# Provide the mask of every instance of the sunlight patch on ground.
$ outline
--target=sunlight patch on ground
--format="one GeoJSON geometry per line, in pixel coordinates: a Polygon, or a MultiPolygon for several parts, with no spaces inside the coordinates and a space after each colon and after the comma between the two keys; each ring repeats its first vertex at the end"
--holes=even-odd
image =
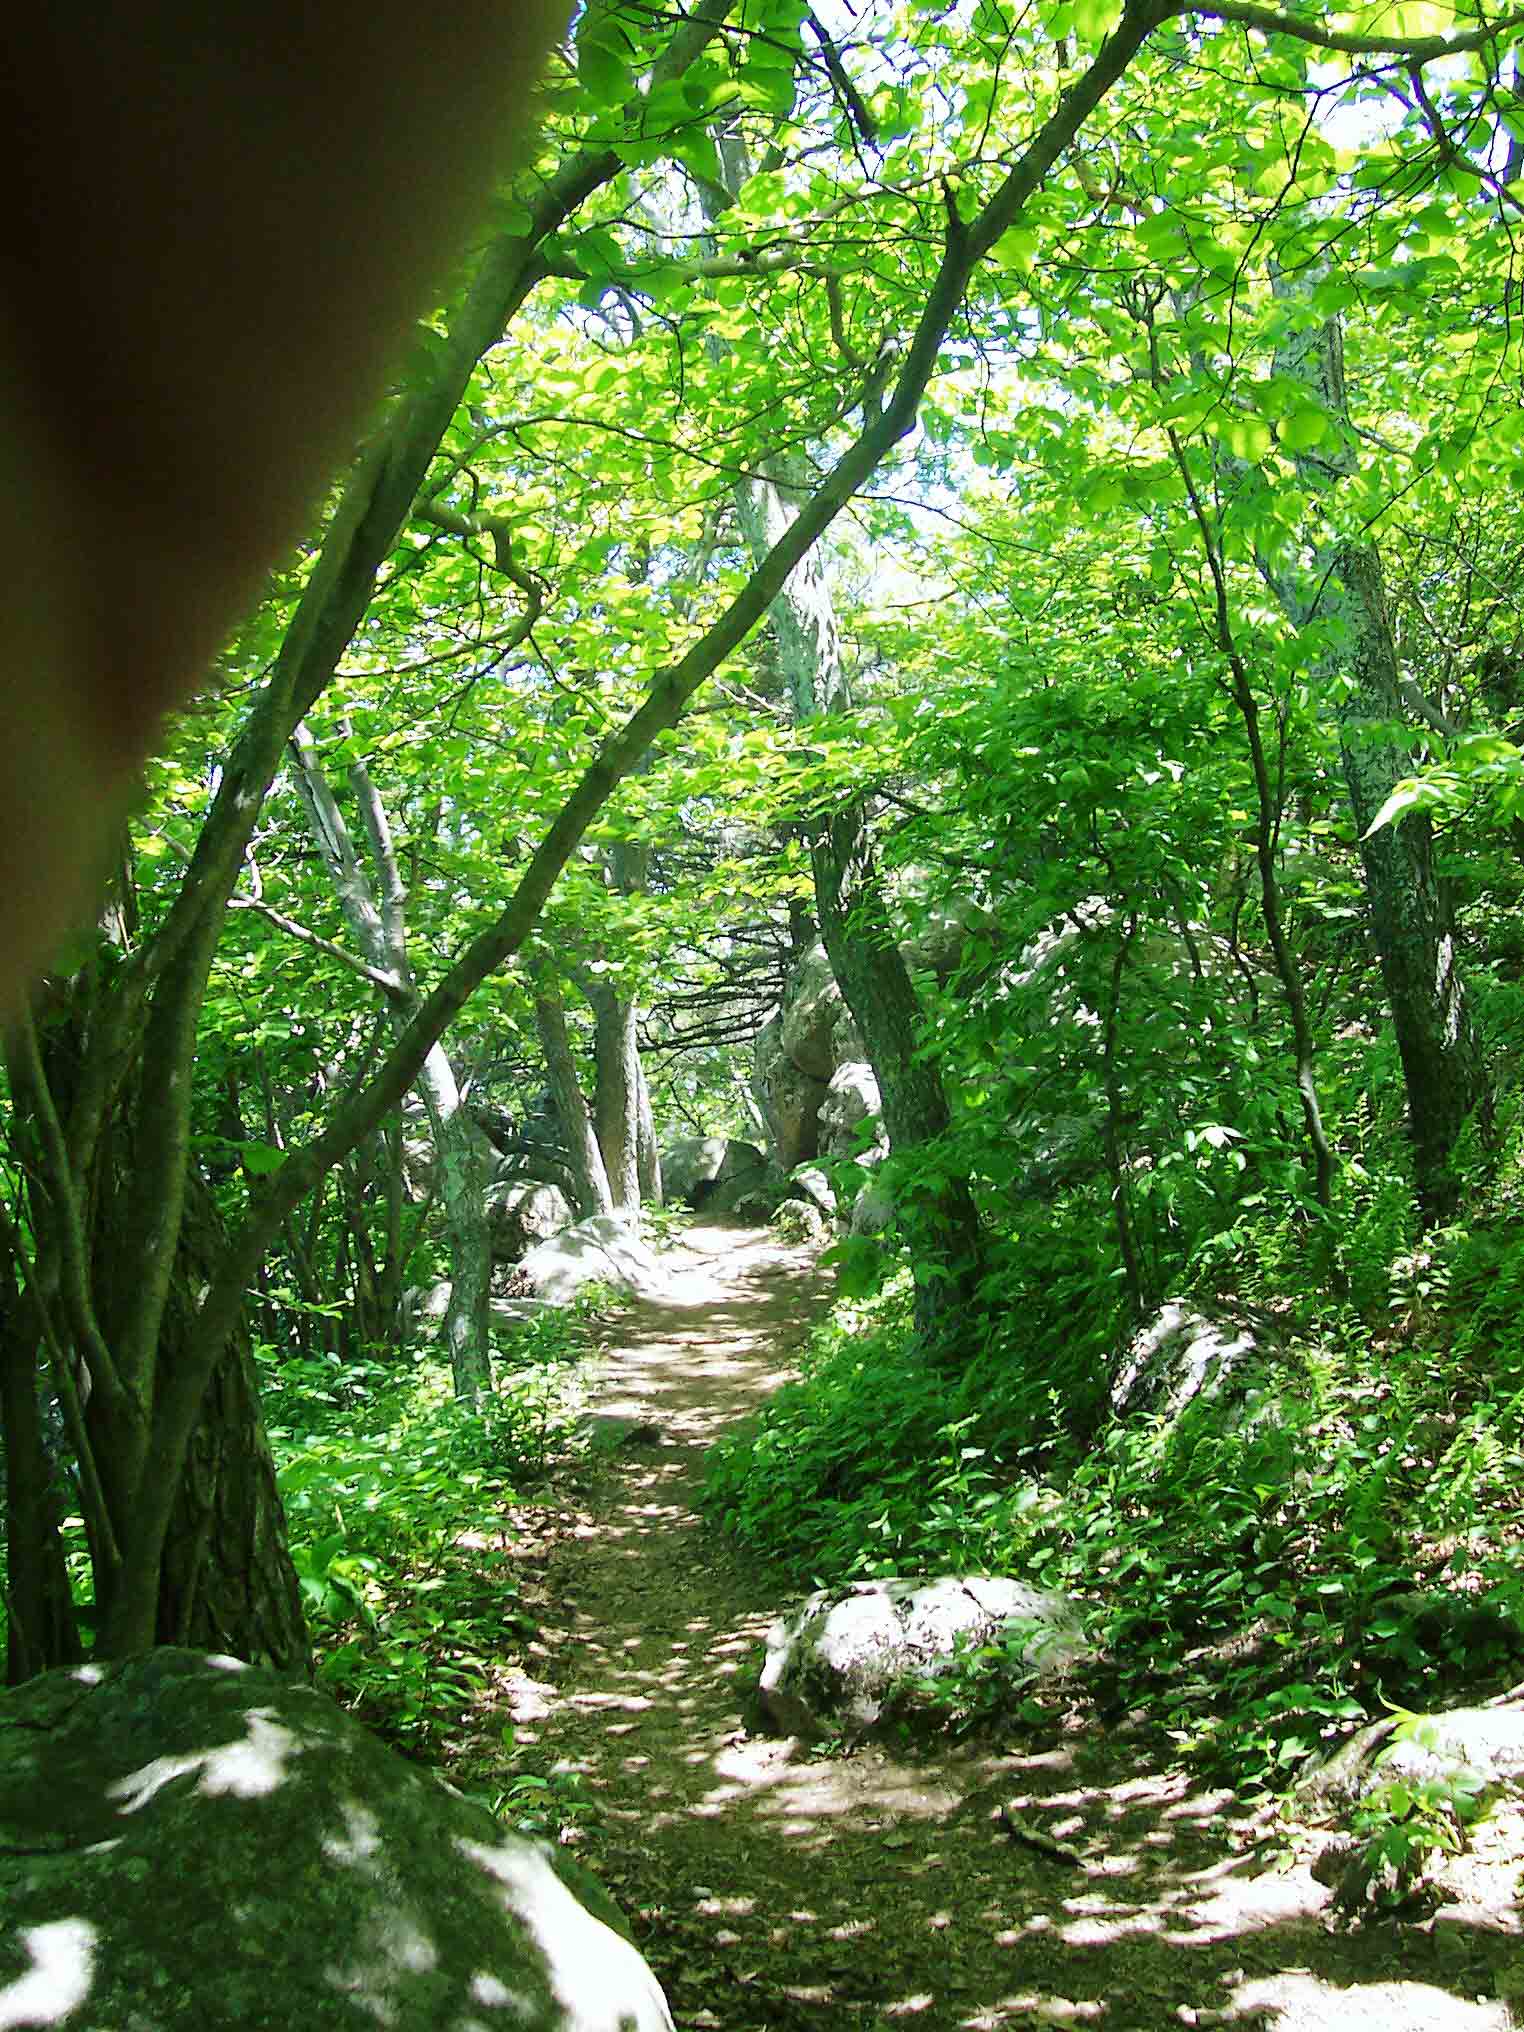
{"type": "Polygon", "coordinates": [[[1031,2025],[1075,2025],[1096,2021],[1104,2016],[1105,2006],[1096,2000],[1077,2000],[1028,1992],[1003,1998],[990,2011],[979,2011],[960,2020],[959,2025],[975,2032],[1008,2024],[1013,2016],[1031,2025]]]}
{"type": "Polygon", "coordinates": [[[1503,2032],[1515,2023],[1505,2003],[1496,2000],[1459,1998],[1428,1983],[1405,1981],[1338,1986],[1305,1970],[1293,1970],[1242,1985],[1235,1991],[1225,2024],[1254,2020],[1267,2010],[1276,2012],[1276,2032],[1503,2032]]]}
{"type": "Polygon", "coordinates": [[[19,1942],[33,1962],[29,1970],[0,1989],[0,2028],[49,2026],[63,2022],[88,1996],[94,1968],[96,1928],[84,1918],[70,1918],[23,1929],[19,1942]]]}

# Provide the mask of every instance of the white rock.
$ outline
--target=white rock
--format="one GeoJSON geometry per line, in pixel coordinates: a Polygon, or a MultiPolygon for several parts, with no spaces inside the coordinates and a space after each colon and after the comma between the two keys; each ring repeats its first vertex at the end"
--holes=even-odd
{"type": "Polygon", "coordinates": [[[536,1297],[554,1304],[568,1304],[589,1284],[605,1284],[641,1297],[662,1297],[667,1285],[657,1258],[628,1220],[613,1215],[589,1217],[536,1246],[524,1257],[520,1266],[532,1283],[536,1297]]]}
{"type": "Polygon", "coordinates": [[[870,1581],[818,1592],[770,1629],[760,1691],[768,1712],[786,1733],[809,1735],[834,1727],[856,1734],[871,1728],[885,1715],[902,1686],[946,1672],[963,1652],[1013,1635],[1012,1655],[1027,1671],[1056,1674],[1092,1656],[1071,1600],[1004,1576],[944,1576],[870,1581]]]}

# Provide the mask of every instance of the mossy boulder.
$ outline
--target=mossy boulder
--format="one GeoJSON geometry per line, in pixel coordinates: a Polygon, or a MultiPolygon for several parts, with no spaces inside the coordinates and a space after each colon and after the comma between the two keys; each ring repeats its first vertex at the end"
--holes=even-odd
{"type": "Polygon", "coordinates": [[[550,1850],[505,1833],[489,1812],[390,1750],[314,1688],[234,1660],[167,1648],[127,1662],[48,1673],[0,1700],[0,2023],[68,2026],[68,2032],[377,2032],[626,2032],[671,2032],[660,1986],[635,1947],[587,1909],[557,1873],[550,1850]]]}

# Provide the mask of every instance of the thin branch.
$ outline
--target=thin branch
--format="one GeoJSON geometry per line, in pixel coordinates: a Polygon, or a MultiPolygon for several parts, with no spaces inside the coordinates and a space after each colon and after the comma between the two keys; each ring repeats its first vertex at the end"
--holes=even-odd
{"type": "Polygon", "coordinates": [[[109,1400],[144,1409],[136,1392],[130,1394],[98,1324],[90,1294],[89,1265],[82,1219],[66,1145],[42,1063],[30,1007],[26,1005],[9,1033],[5,1054],[13,1092],[26,1097],[38,1132],[47,1173],[45,1189],[56,1221],[60,1245],[61,1287],[68,1319],[95,1384],[109,1400]]]}
{"type": "Polygon", "coordinates": [[[374,966],[306,927],[258,898],[233,896],[228,903],[229,910],[252,910],[268,920],[292,938],[321,951],[389,997],[395,997],[405,992],[405,986],[394,974],[374,966]]]}
{"type": "Polygon", "coordinates": [[[62,1345],[34,1265],[6,1205],[0,1199],[0,1241],[10,1253],[35,1314],[78,1465],[82,1503],[91,1527],[91,1534],[111,1569],[121,1566],[120,1551],[90,1441],[68,1353],[62,1345]]]}
{"type": "Polygon", "coordinates": [[[1383,37],[1330,30],[1317,23],[1243,0],[1214,0],[1214,4],[1178,9],[1257,30],[1267,35],[1285,35],[1331,51],[1359,57],[1394,57],[1412,63],[1423,63],[1481,49],[1493,40],[1524,25],[1524,12],[1515,12],[1465,34],[1418,37],[1383,37]]]}

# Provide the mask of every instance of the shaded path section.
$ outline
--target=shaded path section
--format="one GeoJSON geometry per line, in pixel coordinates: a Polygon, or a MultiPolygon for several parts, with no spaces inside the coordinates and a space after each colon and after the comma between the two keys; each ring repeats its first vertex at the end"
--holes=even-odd
{"type": "Polygon", "coordinates": [[[1093,1729],[1026,1740],[1002,1753],[869,1747],[843,1758],[761,1733],[750,1699],[764,1631],[788,1595],[777,1575],[710,1529],[696,1508],[706,1446],[778,1386],[828,1292],[807,1251],[788,1251],[766,1229],[692,1228],[665,1302],[632,1307],[610,1324],[600,1410],[655,1424],[656,1434],[610,1458],[553,1561],[537,1683],[520,1684],[518,1736],[545,1766],[578,1772],[597,1807],[586,1849],[630,1910],[682,2027],[983,2028],[1094,2024],[1136,2032],[1188,2024],[1228,2024],[1318,2032],[1499,2032],[1514,2022],[1497,1994],[1518,1949],[1513,1915],[1480,1905],[1443,1914],[1432,1929],[1333,1934],[1324,1922],[1328,1895],[1304,1870],[1268,1871],[1233,1796],[1195,1791],[1182,1773],[1153,1768],[1142,1746],[1093,1729]],[[1081,1851],[1077,1869],[1012,1841],[1000,1817],[1005,1806],[1081,1851]]]}

